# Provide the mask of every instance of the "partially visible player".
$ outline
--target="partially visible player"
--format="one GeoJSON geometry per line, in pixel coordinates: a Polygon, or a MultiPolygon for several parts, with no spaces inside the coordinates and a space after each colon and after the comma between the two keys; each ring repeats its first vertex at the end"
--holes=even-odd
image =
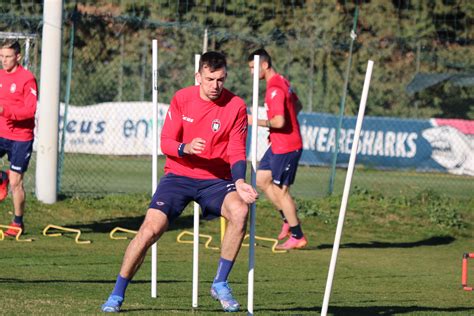
{"type": "Polygon", "coordinates": [[[247,113],[244,101],[223,87],[227,76],[226,58],[218,52],[207,52],[201,56],[196,79],[200,86],[192,86],[179,90],[173,97],[166,117],[161,136],[161,148],[166,157],[165,168],[165,176],[162,177],[150,204],[145,219],[138,232],[127,248],[114,290],[102,307],[103,312],[119,312],[124,299],[127,286],[142,263],[149,247],[158,240],[166,230],[170,222],[180,216],[185,207],[192,201],[196,201],[201,207],[204,218],[210,219],[222,216],[227,219],[228,224],[221,247],[221,254],[215,278],[211,287],[211,296],[220,302],[225,312],[239,311],[240,305],[233,296],[227,280],[241,246],[246,229],[248,205],[256,200],[258,194],[253,187],[245,182],[246,168],[247,113]]]}
{"type": "MultiPolygon", "coordinates": [[[[279,211],[284,221],[278,239],[282,240],[289,237],[284,243],[275,248],[285,250],[301,248],[307,246],[307,240],[303,233],[298,217],[295,203],[290,193],[290,187],[294,182],[299,162],[302,152],[302,140],[297,115],[302,108],[301,103],[286,79],[273,69],[271,57],[265,49],[259,49],[249,54],[248,61],[252,75],[254,70],[254,55],[260,55],[260,65],[259,80],[266,80],[265,106],[267,113],[268,120],[258,119],[258,126],[269,128],[270,145],[260,162],[257,172],[257,185],[266,195],[279,211]]],[[[252,124],[252,115],[249,115],[249,124],[252,124]]]]}
{"type": "MultiPolygon", "coordinates": [[[[14,218],[10,226],[24,229],[23,219],[25,208],[25,192],[23,184],[24,175],[28,167],[33,147],[35,120],[35,115],[37,104],[37,85],[33,74],[20,65],[21,55],[21,47],[17,40],[6,40],[1,44],[0,57],[3,68],[0,72],[0,158],[6,154],[10,163],[9,170],[0,172],[0,200],[4,200],[8,194],[8,184],[11,188],[14,211],[14,218]]],[[[3,233],[8,236],[15,237],[21,232],[17,229],[10,228],[3,233]]]]}

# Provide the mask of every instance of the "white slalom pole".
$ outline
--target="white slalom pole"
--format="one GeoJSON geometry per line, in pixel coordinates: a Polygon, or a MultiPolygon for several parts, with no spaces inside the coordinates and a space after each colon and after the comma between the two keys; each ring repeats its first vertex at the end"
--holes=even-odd
{"type": "Polygon", "coordinates": [[[366,74],[359,109],[354,136],[353,145],[351,151],[346,177],[343,194],[337,227],[331,260],[330,263],[328,275],[321,314],[322,316],[326,316],[330,297],[335,269],[342,232],[346,210],[355,163],[361,130],[370,83],[373,65],[373,61],[369,59],[366,74]]]}
{"type": "MultiPolygon", "coordinates": [[[[193,239],[193,264],[192,299],[192,307],[194,308],[198,307],[198,285],[199,263],[199,211],[199,204],[194,201],[194,215],[193,220],[194,218],[193,239]]],[[[196,53],[195,58],[195,75],[198,71],[199,67],[200,55],[196,53]]],[[[195,85],[198,85],[198,83],[195,78],[195,85]]]]}
{"type": "MultiPolygon", "coordinates": [[[[256,185],[257,152],[258,122],[258,106],[259,84],[259,76],[260,56],[255,54],[254,59],[253,88],[252,119],[251,149],[251,163],[252,167],[251,174],[251,184],[255,189],[256,185]]],[[[252,203],[250,207],[250,223],[249,246],[249,257],[248,280],[248,315],[253,315],[254,303],[253,299],[254,297],[254,278],[255,256],[255,234],[256,212],[256,203],[252,203]]]]}
{"type": "MultiPolygon", "coordinates": [[[[158,151],[158,126],[157,128],[158,120],[158,47],[157,40],[152,40],[152,93],[153,109],[152,132],[152,193],[152,197],[157,187],[158,175],[158,171],[157,167],[158,163],[157,159],[158,151]]],[[[151,271],[151,297],[156,298],[157,296],[157,245],[155,242],[152,246],[151,271]]]]}

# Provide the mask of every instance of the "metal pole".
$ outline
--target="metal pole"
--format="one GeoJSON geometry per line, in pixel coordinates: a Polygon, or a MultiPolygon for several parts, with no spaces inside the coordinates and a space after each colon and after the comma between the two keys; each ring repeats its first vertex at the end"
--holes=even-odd
{"type": "Polygon", "coordinates": [[[360,133],[363,120],[372,71],[373,65],[373,61],[369,60],[366,73],[359,109],[351,152],[344,188],[340,211],[339,216],[331,260],[328,275],[321,314],[322,316],[326,316],[330,297],[335,269],[342,232],[346,210],[355,163],[359,141],[360,133]]]}
{"type": "Polygon", "coordinates": [[[203,40],[203,53],[207,52],[208,48],[208,28],[205,28],[203,40]]]}
{"type": "MultiPolygon", "coordinates": [[[[193,264],[192,299],[192,307],[194,308],[198,307],[198,285],[199,263],[199,219],[200,211],[198,203],[194,202],[193,227],[193,264]]],[[[199,68],[200,55],[196,53],[195,58],[195,74],[198,72],[199,68]]],[[[195,85],[199,85],[199,84],[195,78],[195,85]]]]}
{"type": "Polygon", "coordinates": [[[345,103],[350,71],[352,58],[353,42],[357,36],[355,32],[356,30],[358,15],[358,6],[356,6],[355,14],[353,24],[353,28],[350,34],[351,40],[350,45],[348,65],[346,71],[340,106],[338,125],[336,132],[335,146],[332,158],[330,181],[328,191],[329,196],[333,193],[334,187],[336,169],[337,157],[339,149],[339,144],[340,132],[342,125],[342,121],[344,114],[345,103]]]}
{"type": "MultiPolygon", "coordinates": [[[[258,106],[259,80],[260,56],[255,54],[254,59],[253,88],[252,119],[251,156],[252,169],[251,176],[251,183],[253,187],[256,187],[257,150],[258,124],[258,106]]],[[[256,201],[250,205],[250,224],[249,247],[249,257],[248,280],[248,315],[253,315],[254,305],[254,278],[255,256],[255,235],[256,213],[256,201]]]]}
{"type": "MultiPolygon", "coordinates": [[[[158,47],[157,40],[152,40],[152,96],[153,104],[152,137],[152,197],[156,190],[158,181],[158,171],[157,167],[158,163],[158,116],[158,47]]],[[[152,246],[151,279],[151,297],[156,298],[157,296],[157,245],[155,242],[152,246]]]]}

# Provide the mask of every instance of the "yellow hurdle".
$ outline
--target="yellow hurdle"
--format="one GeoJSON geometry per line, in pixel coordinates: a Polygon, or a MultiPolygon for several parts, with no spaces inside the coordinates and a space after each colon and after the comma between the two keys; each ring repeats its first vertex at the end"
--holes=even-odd
{"type": "Polygon", "coordinates": [[[131,230],[119,227],[116,227],[111,231],[109,235],[111,239],[118,240],[123,240],[128,238],[124,236],[117,236],[113,235],[118,231],[133,234],[137,234],[138,232],[139,231],[131,230]]]}
{"type": "Polygon", "coordinates": [[[82,232],[78,229],[67,228],[65,227],[49,224],[44,228],[43,233],[44,236],[55,237],[62,236],[62,233],[48,233],[46,232],[50,229],[54,229],[61,230],[63,231],[76,233],[75,242],[78,244],[89,244],[92,242],[90,241],[79,241],[80,236],[82,232]]]}
{"type": "MultiPolygon", "coordinates": [[[[22,228],[8,225],[0,225],[0,227],[10,229],[10,228],[18,231],[18,233],[16,236],[16,241],[21,242],[31,242],[34,240],[32,239],[19,239],[22,234],[23,230],[22,228]]],[[[0,230],[0,240],[4,240],[4,235],[3,230],[0,230]]]]}
{"type": "MultiPolygon", "coordinates": [[[[177,242],[180,243],[186,243],[193,244],[193,240],[187,241],[189,240],[182,240],[182,237],[185,235],[189,235],[193,236],[195,235],[191,232],[187,231],[182,231],[177,237],[177,242]]],[[[206,238],[207,240],[205,244],[205,248],[213,250],[219,250],[219,248],[217,247],[213,247],[209,246],[212,240],[212,236],[203,234],[199,234],[199,237],[206,238]]]]}
{"type": "MultiPolygon", "coordinates": [[[[273,242],[272,251],[274,253],[285,253],[288,251],[286,250],[277,250],[276,247],[278,244],[278,240],[274,238],[270,238],[264,237],[255,236],[255,239],[258,240],[268,241],[273,242]]],[[[247,244],[242,243],[242,246],[248,247],[249,246],[248,242],[247,244]]],[[[249,238],[249,234],[247,234],[244,238],[244,240],[248,238],[249,238]]]]}
{"type": "MultiPolygon", "coordinates": [[[[268,241],[273,243],[272,248],[272,253],[286,253],[288,250],[277,250],[276,247],[278,244],[278,240],[274,238],[269,238],[265,237],[255,236],[256,240],[268,241]]],[[[224,237],[227,225],[227,221],[224,217],[220,217],[220,226],[221,230],[220,233],[221,243],[224,237]]],[[[188,231],[184,231],[177,236],[177,243],[191,243],[192,245],[193,241],[185,241],[181,239],[184,235],[189,235],[193,236],[193,233],[188,231]]],[[[205,248],[217,250],[220,248],[214,247],[209,247],[209,245],[212,240],[212,236],[209,235],[199,234],[199,237],[207,238],[207,242],[205,244],[205,248]]],[[[247,247],[250,245],[248,244],[242,243],[242,246],[247,247]]],[[[249,234],[244,237],[244,240],[248,238],[249,234]]]]}

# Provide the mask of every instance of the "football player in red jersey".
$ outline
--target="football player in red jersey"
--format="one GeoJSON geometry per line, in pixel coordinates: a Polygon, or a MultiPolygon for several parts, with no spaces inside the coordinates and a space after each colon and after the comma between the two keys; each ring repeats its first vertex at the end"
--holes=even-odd
{"type": "Polygon", "coordinates": [[[33,74],[21,66],[21,47],[18,41],[9,39],[2,43],[0,50],[0,57],[3,69],[0,70],[0,158],[6,154],[10,162],[9,170],[0,172],[0,201],[8,196],[8,184],[11,188],[14,211],[14,218],[9,228],[4,235],[15,237],[23,232],[24,228],[23,219],[25,208],[25,191],[23,185],[24,174],[27,170],[33,148],[35,120],[35,115],[37,104],[37,83],[33,74]]]}
{"type": "Polygon", "coordinates": [[[161,178],[148,209],[145,219],[138,232],[127,248],[114,290],[102,307],[103,312],[119,312],[125,296],[126,287],[140,266],[149,247],[158,240],[168,227],[169,222],[177,218],[191,201],[196,201],[201,207],[204,218],[209,219],[223,216],[228,222],[221,248],[221,253],[216,276],[211,287],[211,296],[220,302],[224,311],[233,312],[238,311],[240,306],[233,296],[227,280],[242,243],[246,229],[248,205],[256,201],[257,193],[253,187],[245,182],[246,164],[247,113],[244,101],[223,87],[227,76],[226,58],[222,54],[215,52],[207,52],[200,58],[199,71],[195,74],[199,86],[191,86],[177,91],[172,99],[164,124],[161,136],[161,149],[166,156],[165,175],[161,178]]]}
{"type": "MultiPolygon", "coordinates": [[[[266,80],[265,106],[268,120],[257,119],[258,126],[269,128],[270,145],[261,160],[257,172],[257,185],[265,194],[280,212],[283,220],[282,229],[277,239],[281,240],[289,237],[284,243],[275,248],[285,250],[302,248],[307,245],[307,240],[302,231],[301,224],[298,218],[296,206],[290,192],[290,187],[294,182],[298,165],[302,152],[302,140],[297,115],[302,108],[301,103],[287,80],[273,69],[271,57],[265,49],[259,49],[249,54],[248,61],[252,75],[254,70],[254,55],[260,56],[259,75],[260,80],[266,80]]],[[[252,122],[252,115],[248,115],[250,125],[252,122]]]]}

